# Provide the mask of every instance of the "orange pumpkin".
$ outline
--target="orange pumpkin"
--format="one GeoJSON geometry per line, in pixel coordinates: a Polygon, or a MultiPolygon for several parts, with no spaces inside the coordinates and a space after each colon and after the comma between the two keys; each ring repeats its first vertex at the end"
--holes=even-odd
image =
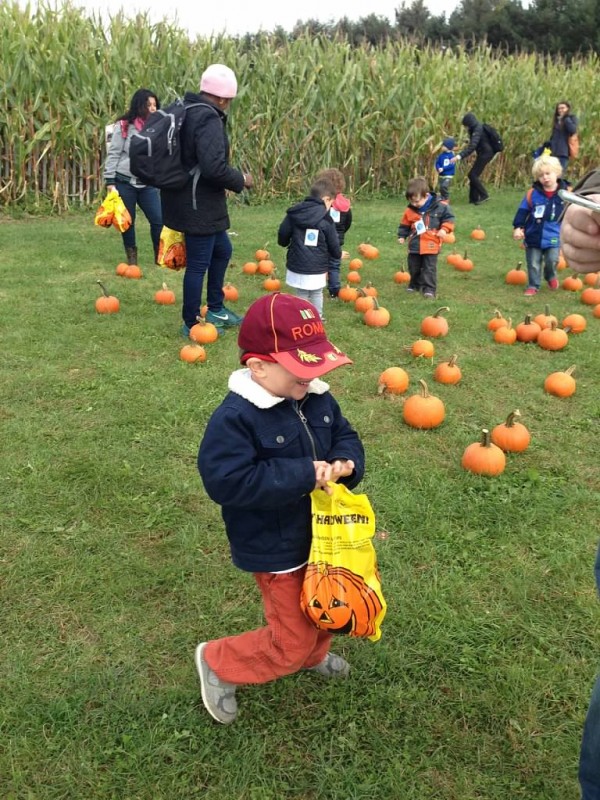
{"type": "Polygon", "coordinates": [[[497,328],[494,332],[493,337],[495,342],[501,344],[510,345],[514,344],[517,338],[516,330],[512,326],[512,320],[509,318],[506,325],[497,328]]]}
{"type": "Polygon", "coordinates": [[[589,272],[584,275],[582,280],[583,280],[584,285],[589,286],[595,286],[598,282],[600,277],[600,273],[596,272],[589,272]]]}
{"type": "Polygon", "coordinates": [[[362,290],[363,290],[365,294],[372,297],[376,297],[378,296],[378,292],[374,285],[373,286],[372,282],[368,281],[362,290]]]}
{"type": "Polygon", "coordinates": [[[449,328],[448,322],[442,315],[443,312],[449,312],[449,307],[440,307],[433,313],[435,314],[426,317],[421,321],[420,331],[423,336],[434,338],[439,338],[444,337],[448,334],[449,328]]]}
{"type": "Polygon", "coordinates": [[[461,370],[456,363],[457,355],[455,354],[447,361],[440,362],[435,368],[433,376],[437,382],[448,385],[455,385],[461,380],[462,376],[461,370]]]}
{"type": "Polygon", "coordinates": [[[357,312],[363,313],[370,309],[375,308],[375,298],[365,293],[364,289],[358,289],[358,296],[354,303],[354,307],[357,312]]]}
{"type": "Polygon", "coordinates": [[[554,372],[548,375],[544,382],[544,390],[548,393],[558,397],[568,397],[574,394],[576,390],[576,382],[572,375],[575,369],[575,365],[573,365],[566,370],[554,372]]]}
{"type": "Polygon", "coordinates": [[[558,321],[555,315],[550,314],[549,306],[546,304],[544,314],[539,314],[534,317],[534,321],[539,325],[541,329],[549,328],[553,322],[558,324],[558,321]]]}
{"type": "Polygon", "coordinates": [[[143,277],[142,269],[137,265],[128,265],[123,274],[123,276],[129,279],[139,279],[143,277]]]}
{"type": "Polygon", "coordinates": [[[275,267],[274,262],[269,259],[263,259],[258,262],[257,269],[258,273],[265,275],[270,275],[274,271],[275,267]]]}
{"type": "Polygon", "coordinates": [[[171,290],[168,289],[167,284],[163,282],[161,289],[155,292],[154,298],[155,302],[161,305],[170,305],[176,303],[175,293],[171,290]]]}
{"type": "Polygon", "coordinates": [[[374,260],[379,258],[379,250],[374,246],[368,243],[361,243],[358,247],[358,251],[360,255],[364,258],[368,260],[374,260]]]}
{"type": "Polygon", "coordinates": [[[123,277],[128,266],[127,262],[122,262],[117,265],[117,266],[115,271],[116,275],[123,277]]]}
{"type": "Polygon", "coordinates": [[[554,320],[549,327],[542,329],[537,340],[537,344],[543,349],[554,351],[560,350],[567,346],[568,342],[568,335],[566,331],[557,327],[557,324],[554,320]]]}
{"type": "Polygon", "coordinates": [[[380,374],[378,381],[378,394],[382,394],[386,392],[393,394],[402,394],[407,390],[410,381],[408,373],[403,369],[399,367],[389,367],[380,374]]]}
{"type": "Polygon", "coordinates": [[[470,235],[470,238],[477,241],[481,241],[485,240],[486,236],[485,231],[479,226],[473,230],[470,235]]]}
{"type": "Polygon", "coordinates": [[[255,253],[255,260],[258,262],[270,259],[270,254],[268,250],[264,249],[257,249],[255,253]]]}
{"type": "Polygon", "coordinates": [[[597,279],[592,286],[587,286],[582,292],[580,298],[582,303],[589,305],[597,305],[600,301],[600,279],[597,279]]]}
{"type": "Polygon", "coordinates": [[[521,452],[527,449],[530,443],[531,436],[526,426],[516,419],[522,417],[518,409],[509,414],[505,422],[495,426],[491,433],[492,442],[506,452],[521,452]]]}
{"type": "Polygon", "coordinates": [[[567,262],[563,255],[562,251],[559,251],[559,258],[557,264],[557,269],[559,270],[563,270],[567,268],[568,266],[567,262]]]}
{"type": "Polygon", "coordinates": [[[573,274],[563,280],[562,284],[562,288],[565,290],[574,292],[579,291],[583,288],[583,282],[577,275],[573,274]]]}
{"type": "Polygon", "coordinates": [[[358,295],[358,290],[348,284],[340,289],[338,293],[338,298],[344,302],[353,302],[357,299],[358,295]]]}
{"type": "Polygon", "coordinates": [[[363,262],[360,258],[355,258],[351,260],[350,261],[348,266],[350,270],[360,270],[363,266],[363,262]]]}
{"type": "Polygon", "coordinates": [[[273,275],[266,278],[263,283],[263,287],[266,291],[273,292],[280,291],[281,287],[281,281],[273,275]]]}
{"type": "Polygon", "coordinates": [[[394,282],[398,284],[402,284],[410,282],[410,274],[406,269],[402,269],[395,272],[394,277],[394,282]]]}
{"type": "Polygon", "coordinates": [[[464,451],[461,462],[463,468],[477,475],[494,476],[501,474],[505,470],[506,464],[506,457],[504,453],[498,446],[491,442],[489,430],[483,428],[481,440],[470,445],[464,451]]]}
{"type": "Polygon", "coordinates": [[[541,330],[541,328],[536,322],[532,320],[531,315],[527,314],[524,319],[524,321],[518,324],[515,329],[517,341],[525,343],[535,342],[541,330]]]}
{"type": "Polygon", "coordinates": [[[361,281],[361,277],[358,271],[352,270],[350,271],[349,271],[346,277],[348,282],[354,284],[359,284],[361,281]]]}
{"type": "Polygon", "coordinates": [[[600,303],[593,308],[592,313],[595,318],[600,318],[600,303]]]}
{"type": "Polygon", "coordinates": [[[202,317],[198,317],[197,323],[191,327],[189,334],[189,338],[200,344],[204,344],[211,343],[217,340],[219,333],[216,327],[212,323],[205,321],[202,317]]]}
{"type": "Polygon", "coordinates": [[[448,255],[446,259],[447,263],[452,266],[456,266],[456,263],[461,260],[462,260],[462,256],[458,253],[454,251],[448,255]]]}
{"type": "Polygon", "coordinates": [[[467,253],[465,252],[464,256],[457,259],[454,263],[454,267],[457,271],[468,272],[472,271],[474,267],[473,261],[467,257],[467,253]]]}
{"type": "Polygon", "coordinates": [[[506,326],[508,321],[503,317],[500,311],[497,308],[494,312],[494,316],[490,319],[487,325],[487,330],[494,331],[501,327],[506,326]]]}
{"type": "Polygon", "coordinates": [[[100,287],[102,291],[102,295],[95,300],[95,308],[98,313],[103,314],[108,314],[117,313],[120,308],[120,304],[118,298],[115,296],[110,295],[104,285],[98,280],[96,282],[100,287]]]}
{"type": "Polygon", "coordinates": [[[226,283],[223,288],[224,299],[228,301],[233,302],[239,300],[239,292],[237,288],[230,283],[226,283]]]}
{"type": "Polygon", "coordinates": [[[184,345],[181,349],[179,355],[181,360],[189,363],[204,362],[206,359],[206,352],[203,346],[196,343],[184,345]]]}
{"type": "Polygon", "coordinates": [[[255,262],[249,261],[244,264],[242,268],[242,272],[249,275],[256,274],[259,265],[255,262]]]}
{"type": "Polygon", "coordinates": [[[562,326],[567,332],[575,334],[585,331],[587,324],[587,320],[583,315],[576,313],[571,313],[564,318],[562,322],[562,326]]]}
{"type": "Polygon", "coordinates": [[[527,272],[523,269],[523,265],[521,261],[519,261],[516,267],[510,270],[506,274],[505,279],[505,283],[511,285],[525,285],[528,279],[527,272]]]}
{"type": "Polygon", "coordinates": [[[435,350],[433,343],[425,339],[418,339],[408,348],[413,356],[416,357],[433,358],[435,350]]]}
{"type": "Polygon", "coordinates": [[[453,244],[456,242],[456,238],[454,232],[450,231],[452,232],[448,232],[446,236],[441,239],[440,240],[442,244],[453,244]]]}
{"type": "Polygon", "coordinates": [[[365,312],[363,318],[365,324],[370,327],[384,327],[389,324],[391,317],[389,311],[380,305],[379,304],[376,298],[372,298],[374,303],[373,307],[365,312]]]}
{"type": "Polygon", "coordinates": [[[423,379],[419,380],[420,390],[418,394],[414,394],[405,401],[403,408],[403,419],[409,426],[420,429],[431,429],[437,427],[444,421],[445,415],[445,410],[444,403],[437,397],[429,393],[427,385],[423,379]]]}
{"type": "Polygon", "coordinates": [[[303,611],[316,627],[334,634],[344,634],[354,637],[367,637],[375,634],[375,622],[382,609],[382,603],[376,591],[365,582],[363,577],[343,567],[335,567],[325,562],[307,564],[300,599],[300,604],[303,611]]]}

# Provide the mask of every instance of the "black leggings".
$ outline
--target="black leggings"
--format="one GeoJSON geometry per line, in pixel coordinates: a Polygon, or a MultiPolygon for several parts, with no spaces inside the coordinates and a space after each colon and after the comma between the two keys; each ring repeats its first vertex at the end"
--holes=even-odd
{"type": "Polygon", "coordinates": [[[488,193],[480,177],[488,163],[493,159],[495,154],[486,153],[477,155],[475,162],[468,174],[469,184],[469,203],[476,203],[488,198],[488,193]]]}

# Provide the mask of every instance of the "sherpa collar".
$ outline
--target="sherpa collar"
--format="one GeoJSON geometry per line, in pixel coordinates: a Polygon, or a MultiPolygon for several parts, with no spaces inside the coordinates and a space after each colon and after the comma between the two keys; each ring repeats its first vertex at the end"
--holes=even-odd
{"type": "MultiPolygon", "coordinates": [[[[228,383],[229,390],[240,396],[260,409],[269,409],[282,402],[287,398],[272,395],[252,379],[250,369],[246,368],[237,370],[231,374],[228,383]]],[[[329,390],[329,385],[325,382],[318,378],[314,378],[309,384],[308,389],[308,393],[323,394],[329,390]]]]}

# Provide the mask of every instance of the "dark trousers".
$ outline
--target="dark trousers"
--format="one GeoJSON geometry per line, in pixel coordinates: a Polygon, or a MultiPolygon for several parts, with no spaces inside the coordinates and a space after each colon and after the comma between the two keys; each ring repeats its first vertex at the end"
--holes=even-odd
{"type": "Polygon", "coordinates": [[[409,288],[418,291],[435,295],[437,290],[437,254],[428,254],[408,253],[408,269],[410,276],[409,288]]]}
{"type": "Polygon", "coordinates": [[[184,322],[189,328],[195,324],[200,313],[204,277],[207,272],[207,303],[209,310],[219,312],[223,305],[223,286],[226,270],[232,254],[232,246],[226,230],[218,233],[206,235],[185,234],[186,256],[186,266],[183,282],[183,295],[182,316],[184,322]]]}
{"type": "Polygon", "coordinates": [[[484,169],[490,161],[494,158],[494,154],[485,154],[477,155],[476,159],[471,169],[468,174],[469,184],[469,203],[477,203],[487,199],[489,196],[484,185],[480,179],[484,169]]]}
{"type": "Polygon", "coordinates": [[[137,187],[129,183],[117,181],[116,188],[131,216],[132,223],[129,229],[122,234],[123,243],[125,248],[136,247],[136,233],[135,229],[136,213],[136,206],[139,205],[150,225],[150,232],[156,261],[162,227],[162,212],[159,190],[151,186],[137,187]]]}

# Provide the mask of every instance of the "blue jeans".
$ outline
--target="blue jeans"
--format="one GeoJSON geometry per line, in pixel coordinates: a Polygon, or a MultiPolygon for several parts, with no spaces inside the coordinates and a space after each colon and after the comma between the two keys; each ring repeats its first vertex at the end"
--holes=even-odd
{"type": "MultiPolygon", "coordinates": [[[[581,800],[600,800],[600,675],[598,675],[592,693],[584,726],[580,755],[579,770],[579,777],[582,793],[581,800]]],[[[595,565],[596,583],[600,593],[600,546],[597,552],[595,565]]]]}
{"type": "Polygon", "coordinates": [[[124,247],[128,248],[136,246],[135,222],[136,218],[136,206],[139,205],[150,224],[150,230],[155,258],[157,257],[161,231],[163,226],[161,204],[159,191],[155,187],[146,186],[141,188],[128,183],[117,181],[115,186],[131,216],[132,224],[129,229],[122,234],[124,247]]]}
{"type": "Polygon", "coordinates": [[[310,290],[306,289],[294,288],[293,291],[296,296],[311,303],[315,306],[321,318],[323,314],[323,289],[310,290]]]}
{"type": "Polygon", "coordinates": [[[218,233],[205,235],[185,234],[186,256],[186,266],[183,282],[183,294],[182,317],[185,324],[189,327],[195,324],[200,313],[204,276],[208,271],[207,284],[207,303],[209,310],[218,312],[223,307],[223,286],[226,270],[232,254],[232,246],[226,230],[218,233]]]}
{"type": "Polygon", "coordinates": [[[340,273],[341,259],[330,259],[328,273],[328,287],[330,294],[337,296],[338,292],[341,287],[340,278],[340,273]]]}
{"type": "Polygon", "coordinates": [[[548,281],[557,277],[557,266],[559,258],[559,247],[553,247],[544,249],[527,247],[526,252],[526,259],[528,271],[528,287],[538,289],[539,291],[541,283],[542,262],[544,266],[544,278],[548,281]]]}
{"type": "Polygon", "coordinates": [[[441,200],[449,200],[450,196],[450,187],[454,176],[440,176],[438,181],[438,185],[440,193],[441,200]]]}

